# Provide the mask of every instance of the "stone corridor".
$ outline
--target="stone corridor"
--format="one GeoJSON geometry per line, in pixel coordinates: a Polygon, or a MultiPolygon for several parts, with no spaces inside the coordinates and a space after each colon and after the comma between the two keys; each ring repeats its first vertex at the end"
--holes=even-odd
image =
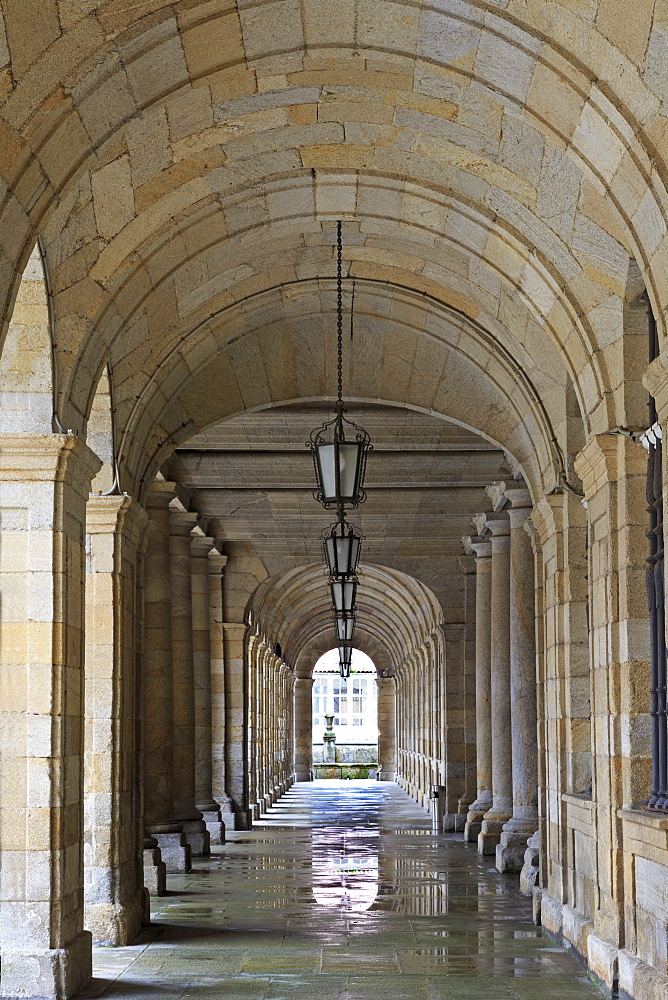
{"type": "Polygon", "coordinates": [[[93,982],[78,1000],[251,1000],[376,1000],[569,1000],[601,997],[579,965],[531,922],[531,903],[517,895],[515,877],[499,875],[489,858],[480,857],[457,836],[433,836],[426,814],[396,784],[367,781],[325,781],[295,784],[252,830],[233,833],[229,845],[196,862],[190,874],[173,878],[168,896],[153,899],[152,922],[135,945],[116,949],[95,949],[93,982]]]}

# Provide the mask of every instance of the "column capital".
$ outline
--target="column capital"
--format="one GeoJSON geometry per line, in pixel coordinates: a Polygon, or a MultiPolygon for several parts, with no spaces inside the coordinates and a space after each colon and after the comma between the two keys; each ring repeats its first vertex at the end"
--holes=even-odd
{"type": "Polygon", "coordinates": [[[495,513],[508,507],[531,509],[532,505],[531,495],[525,483],[513,479],[505,481],[495,481],[486,488],[486,492],[492,502],[495,513]]]}
{"type": "Polygon", "coordinates": [[[139,549],[148,539],[149,517],[143,507],[135,500],[127,494],[108,496],[91,494],[86,505],[86,531],[90,534],[104,534],[114,532],[122,533],[128,541],[139,549]]]}
{"type": "Polygon", "coordinates": [[[161,479],[154,481],[147,495],[146,504],[147,511],[169,511],[169,505],[176,495],[175,490],[177,483],[161,479]]]}
{"type": "Polygon", "coordinates": [[[197,526],[198,514],[181,509],[181,505],[177,506],[178,500],[173,500],[170,504],[169,510],[170,530],[170,535],[177,537],[186,537],[190,539],[192,530],[197,526]]]}
{"type": "Polygon", "coordinates": [[[475,559],[472,552],[464,555],[460,555],[456,558],[461,571],[464,576],[470,575],[474,575],[476,571],[476,566],[475,559]]]}
{"type": "Polygon", "coordinates": [[[479,560],[491,558],[491,542],[478,535],[474,536],[467,535],[462,537],[461,541],[465,551],[466,555],[472,555],[476,557],[476,567],[479,560]]]}
{"type": "Polygon", "coordinates": [[[295,677],[295,682],[298,684],[306,684],[313,685],[314,681],[314,677],[299,677],[295,677]]]}
{"type": "Polygon", "coordinates": [[[668,419],[668,365],[665,350],[660,356],[652,361],[645,370],[641,380],[655,401],[658,419],[663,427],[668,419]]]}
{"type": "Polygon", "coordinates": [[[212,575],[221,575],[227,563],[228,558],[225,554],[221,554],[216,548],[212,548],[208,553],[209,569],[209,573],[212,575]]]}
{"type": "Polygon", "coordinates": [[[494,538],[502,537],[509,534],[510,528],[510,523],[508,515],[506,511],[501,510],[490,514],[484,513],[476,514],[472,520],[477,529],[479,537],[486,538],[490,536],[494,538]]]}
{"type": "Polygon", "coordinates": [[[394,688],[396,684],[396,680],[394,674],[389,676],[376,676],[376,682],[379,688],[384,687],[387,692],[394,688]]]}
{"type": "Polygon", "coordinates": [[[464,638],[466,629],[466,623],[445,623],[441,625],[441,630],[446,641],[459,641],[464,638]]]}
{"type": "Polygon", "coordinates": [[[195,528],[191,533],[191,551],[194,558],[207,558],[215,543],[215,538],[204,535],[199,528],[195,528]]]}
{"type": "Polygon", "coordinates": [[[101,460],[88,446],[83,439],[73,434],[53,434],[47,435],[25,434],[9,435],[0,435],[0,482],[43,482],[47,481],[66,482],[87,499],[90,493],[90,486],[93,478],[102,466],[101,460]]]}
{"type": "Polygon", "coordinates": [[[588,502],[608,483],[618,481],[628,474],[646,475],[647,454],[630,437],[609,432],[592,435],[575,459],[575,469],[582,481],[585,497],[588,502]]]}

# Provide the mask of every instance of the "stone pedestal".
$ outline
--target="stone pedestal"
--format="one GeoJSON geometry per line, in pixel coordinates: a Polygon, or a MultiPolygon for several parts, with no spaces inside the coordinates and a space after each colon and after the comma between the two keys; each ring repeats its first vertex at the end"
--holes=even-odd
{"type": "Polygon", "coordinates": [[[166,891],[166,866],[162,858],[156,837],[147,837],[144,839],[143,860],[144,884],[149,894],[155,896],[163,896],[166,891]]]}
{"type": "Polygon", "coordinates": [[[9,997],[71,996],[84,987],[91,976],[91,934],[84,929],[83,884],[83,820],[84,542],[86,507],[91,481],[101,463],[80,438],[73,435],[25,435],[0,436],[0,511],[3,531],[0,552],[0,619],[2,626],[0,665],[4,682],[0,688],[0,749],[3,771],[0,841],[3,851],[0,873],[0,922],[2,945],[2,995],[9,997]]]}
{"type": "Polygon", "coordinates": [[[540,835],[537,830],[533,835],[528,838],[524,854],[523,864],[520,873],[520,882],[519,887],[522,894],[526,896],[532,896],[533,890],[538,883],[539,869],[540,835]]]}
{"type": "Polygon", "coordinates": [[[189,873],[192,867],[191,861],[192,855],[190,846],[183,831],[170,831],[168,832],[155,832],[153,835],[157,841],[165,867],[167,873],[189,873]]]}
{"type": "Polygon", "coordinates": [[[525,529],[532,506],[528,490],[516,487],[504,493],[512,505],[509,513],[511,534],[510,539],[510,674],[513,796],[513,812],[511,818],[505,823],[497,849],[496,866],[500,872],[520,872],[523,867],[528,838],[538,829],[537,788],[538,775],[537,764],[538,758],[537,739],[534,562],[530,538],[525,529]]]}
{"type": "Polygon", "coordinates": [[[376,680],[378,692],[377,710],[378,714],[378,757],[379,761],[378,780],[383,781],[395,781],[397,765],[396,710],[396,685],[394,677],[378,677],[376,680]]]}
{"type": "Polygon", "coordinates": [[[84,883],[85,924],[96,944],[120,946],[129,944],[141,929],[144,884],[138,881],[142,848],[135,807],[140,779],[135,751],[138,708],[136,702],[135,650],[138,556],[146,538],[148,519],[142,508],[127,495],[117,496],[92,496],[87,502],[86,523],[88,557],[86,581],[84,815],[85,822],[84,883]]]}
{"type": "Polygon", "coordinates": [[[490,670],[491,652],[491,543],[478,536],[465,536],[462,540],[466,552],[476,556],[475,641],[476,673],[476,743],[477,795],[468,812],[464,830],[464,840],[476,843],[482,827],[483,816],[491,808],[492,798],[491,677],[490,670]]]}
{"type": "MultiPolygon", "coordinates": [[[[146,833],[155,837],[162,852],[163,846],[169,855],[162,855],[168,872],[186,872],[190,870],[190,850],[185,842],[181,825],[174,817],[173,775],[174,723],[173,685],[171,576],[169,538],[169,505],[174,496],[174,484],[157,480],[147,498],[147,509],[153,528],[149,536],[145,560],[144,591],[144,648],[143,652],[144,732],[144,776],[146,833]]],[[[150,871],[145,874],[146,884],[154,880],[154,873],[150,871]]]]}
{"type": "Polygon", "coordinates": [[[478,841],[478,853],[482,855],[495,855],[503,827],[512,814],[512,753],[510,707],[510,636],[509,625],[510,551],[509,522],[506,514],[483,517],[478,533],[490,536],[492,550],[490,640],[492,768],[492,807],[484,814],[478,841]]]}

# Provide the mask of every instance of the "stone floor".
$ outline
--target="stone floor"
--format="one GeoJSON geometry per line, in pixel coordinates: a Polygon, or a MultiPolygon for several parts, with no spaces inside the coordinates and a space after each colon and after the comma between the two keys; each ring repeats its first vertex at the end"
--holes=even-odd
{"type": "Polygon", "coordinates": [[[426,816],[397,786],[369,781],[323,781],[296,785],[252,831],[232,834],[233,840],[212,859],[199,862],[190,876],[170,876],[170,895],[153,900],[153,925],[133,947],[95,950],[95,981],[79,998],[103,997],[118,1000],[336,1000],[558,1000],[602,998],[578,965],[531,923],[529,902],[517,894],[517,877],[498,875],[489,858],[481,859],[455,836],[432,836],[426,816]]]}

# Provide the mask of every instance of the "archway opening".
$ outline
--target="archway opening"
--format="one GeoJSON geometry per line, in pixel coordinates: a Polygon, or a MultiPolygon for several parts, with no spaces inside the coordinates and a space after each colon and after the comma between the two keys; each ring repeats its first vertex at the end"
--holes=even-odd
{"type": "Polygon", "coordinates": [[[360,650],[354,649],[352,655],[351,676],[343,679],[338,672],[338,649],[331,649],[318,658],[313,671],[312,718],[312,755],[314,778],[319,779],[376,779],[378,771],[378,724],[376,668],[372,659],[360,650]]]}

